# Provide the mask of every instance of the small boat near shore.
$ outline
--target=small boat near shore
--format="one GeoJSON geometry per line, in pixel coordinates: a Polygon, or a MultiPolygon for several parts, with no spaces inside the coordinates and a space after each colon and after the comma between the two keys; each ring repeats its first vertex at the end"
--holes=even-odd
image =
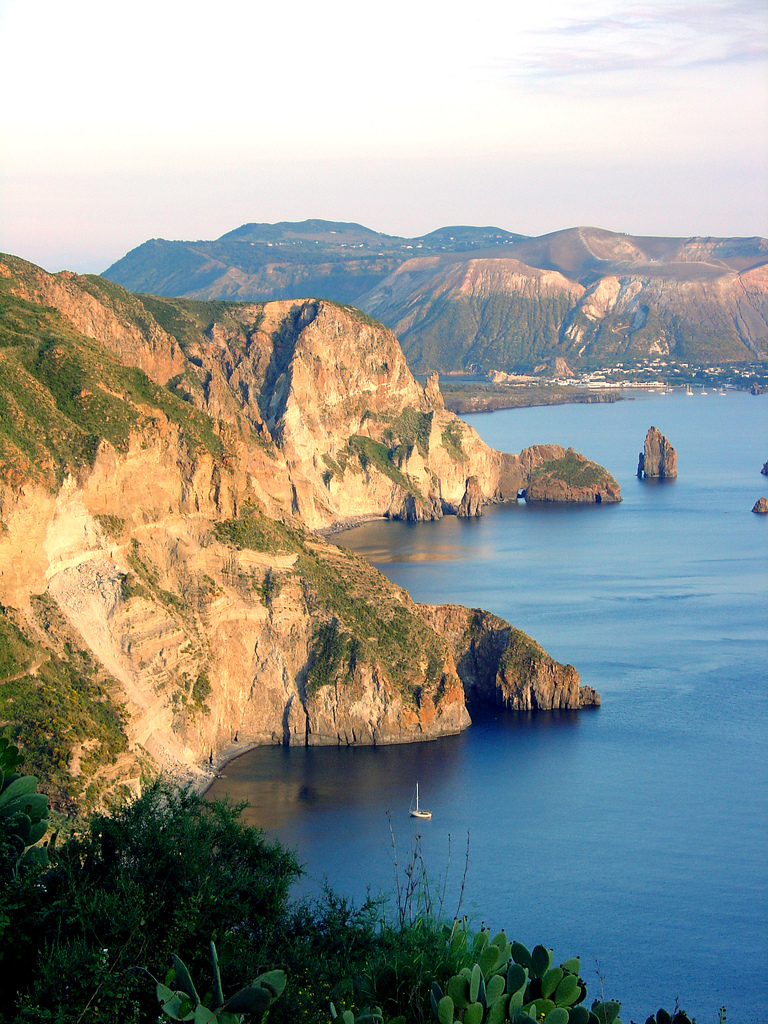
{"type": "Polygon", "coordinates": [[[411,817],[422,819],[431,819],[432,815],[431,811],[420,808],[419,803],[419,792],[418,783],[416,783],[415,793],[409,808],[409,813],[411,817]]]}

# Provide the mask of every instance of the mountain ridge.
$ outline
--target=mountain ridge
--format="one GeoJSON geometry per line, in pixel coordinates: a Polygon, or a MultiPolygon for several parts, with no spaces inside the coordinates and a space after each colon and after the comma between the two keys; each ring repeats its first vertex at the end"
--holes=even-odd
{"type": "Polygon", "coordinates": [[[379,234],[361,225],[322,221],[244,225],[214,241],[191,243],[154,240],[133,250],[104,273],[131,290],[199,298],[266,299],[301,295],[321,296],[359,306],[396,332],[413,371],[529,372],[562,357],[575,369],[596,369],[631,360],[663,358],[695,363],[760,361],[768,356],[768,240],[755,236],[743,238],[639,236],[584,225],[535,237],[518,235],[495,228],[448,227],[411,239],[379,234]]]}

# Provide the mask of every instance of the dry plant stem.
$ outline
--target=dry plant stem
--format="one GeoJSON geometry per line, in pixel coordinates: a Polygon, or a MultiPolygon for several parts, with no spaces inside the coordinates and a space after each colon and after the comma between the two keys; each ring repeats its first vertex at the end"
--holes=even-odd
{"type": "MultiPolygon", "coordinates": [[[[398,927],[412,926],[417,918],[421,916],[442,921],[451,861],[451,836],[448,834],[448,857],[444,874],[438,877],[434,892],[423,856],[422,839],[420,834],[411,837],[411,846],[408,858],[401,871],[401,866],[391,816],[388,817],[392,847],[392,854],[395,877],[394,886],[398,927]]],[[[469,849],[470,835],[468,830],[464,869],[462,876],[455,916],[458,917],[463,902],[469,863],[469,849]]]]}

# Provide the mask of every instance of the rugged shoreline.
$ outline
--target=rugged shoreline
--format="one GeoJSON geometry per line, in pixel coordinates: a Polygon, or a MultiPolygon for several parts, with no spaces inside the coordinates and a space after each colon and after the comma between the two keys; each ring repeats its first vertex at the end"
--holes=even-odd
{"type": "Polygon", "coordinates": [[[628,400],[626,396],[611,390],[578,389],[572,386],[542,385],[528,385],[518,386],[487,384],[479,382],[458,384],[447,381],[443,378],[440,383],[446,409],[459,415],[498,411],[506,409],[540,407],[573,404],[608,404],[628,400]]]}
{"type": "MultiPolygon", "coordinates": [[[[54,806],[96,805],[135,789],[156,770],[203,787],[217,767],[252,743],[332,745],[401,742],[457,733],[470,723],[457,664],[464,657],[408,596],[362,558],[314,531],[336,533],[378,517],[415,521],[482,514],[482,504],[514,499],[530,485],[551,501],[619,501],[618,487],[606,471],[558,445],[536,444],[516,454],[491,450],[469,425],[445,409],[436,374],[422,387],[413,379],[395,336],[361,313],[323,300],[206,306],[181,300],[132,295],[98,278],[51,274],[13,257],[1,257],[0,294],[18,331],[2,352],[5,367],[0,396],[9,412],[0,423],[0,629],[11,656],[0,695],[0,719],[33,755],[54,806]]],[[[503,702],[511,707],[581,705],[568,672],[569,697],[538,694],[532,676],[558,676],[538,648],[531,674],[506,665],[503,702]]],[[[472,633],[465,608],[460,633],[472,633]]]]}

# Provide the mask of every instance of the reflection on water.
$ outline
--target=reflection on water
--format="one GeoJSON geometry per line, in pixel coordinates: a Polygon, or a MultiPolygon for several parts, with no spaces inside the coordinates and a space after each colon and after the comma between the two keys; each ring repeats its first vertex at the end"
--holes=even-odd
{"type": "MultiPolygon", "coordinates": [[[[250,751],[228,764],[209,792],[211,799],[227,795],[233,802],[249,802],[243,818],[249,823],[278,833],[298,815],[324,813],[349,814],[360,808],[383,821],[388,813],[400,814],[408,808],[417,781],[433,812],[455,803],[467,776],[466,758],[475,758],[486,737],[492,744],[485,755],[492,758],[500,753],[508,771],[513,771],[519,783],[526,779],[532,759],[540,757],[551,743],[564,744],[569,733],[579,729],[583,713],[565,710],[539,716],[529,712],[506,713],[474,708],[472,731],[423,743],[361,747],[263,747],[250,751]]],[[[448,816],[435,813],[444,825],[448,816]]]]}

